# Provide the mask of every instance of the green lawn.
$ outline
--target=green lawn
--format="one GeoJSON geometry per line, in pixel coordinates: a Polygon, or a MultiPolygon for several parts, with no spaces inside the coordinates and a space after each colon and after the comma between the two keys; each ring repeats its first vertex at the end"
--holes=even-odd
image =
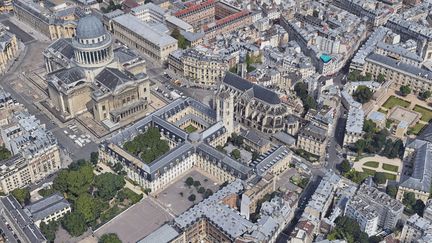
{"type": "Polygon", "coordinates": [[[385,110],[381,108],[380,109],[379,107],[378,112],[384,113],[382,114],[387,114],[388,110],[385,110]]]}
{"type": "Polygon", "coordinates": [[[405,108],[409,107],[411,103],[410,102],[394,96],[390,96],[387,101],[383,104],[383,107],[388,109],[389,110],[398,105],[405,108]]]}
{"type": "Polygon", "coordinates": [[[198,130],[195,126],[191,125],[188,125],[185,129],[185,130],[187,133],[191,133],[197,131],[198,130]]]}
{"type": "Polygon", "coordinates": [[[369,161],[363,164],[363,165],[368,167],[377,168],[378,168],[379,164],[378,162],[374,161],[369,161]]]}
{"type": "Polygon", "coordinates": [[[392,165],[384,163],[383,162],[382,168],[387,171],[396,172],[398,172],[399,167],[397,166],[392,165]]]}
{"type": "Polygon", "coordinates": [[[413,110],[422,114],[421,119],[421,120],[425,122],[429,122],[432,118],[432,110],[426,108],[418,105],[416,105],[413,110]]]}
{"type": "MultiPolygon", "coordinates": [[[[376,171],[371,169],[368,169],[364,167],[362,167],[363,171],[369,175],[372,176],[374,176],[376,171]]],[[[384,172],[385,175],[388,180],[396,180],[397,176],[393,174],[387,173],[384,172]]]]}
{"type": "Polygon", "coordinates": [[[415,135],[418,135],[423,129],[426,125],[427,124],[418,123],[410,129],[410,132],[415,135]]]}

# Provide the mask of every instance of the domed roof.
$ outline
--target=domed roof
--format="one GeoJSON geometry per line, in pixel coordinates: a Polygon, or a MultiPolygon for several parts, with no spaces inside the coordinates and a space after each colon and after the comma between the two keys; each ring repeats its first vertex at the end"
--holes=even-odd
{"type": "Polygon", "coordinates": [[[87,15],[87,16],[80,18],[77,25],[76,32],[76,37],[80,39],[87,39],[96,38],[106,34],[106,31],[102,23],[96,16],[92,15],[87,15]]]}

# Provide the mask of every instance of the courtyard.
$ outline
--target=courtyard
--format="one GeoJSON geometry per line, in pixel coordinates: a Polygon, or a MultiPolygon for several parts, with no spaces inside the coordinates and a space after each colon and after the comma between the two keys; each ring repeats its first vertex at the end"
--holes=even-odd
{"type": "Polygon", "coordinates": [[[402,171],[402,162],[399,158],[391,159],[381,156],[375,155],[375,156],[363,158],[353,164],[353,168],[358,171],[362,171],[372,176],[377,172],[383,172],[388,180],[400,180],[400,175],[402,171]]]}
{"type": "Polygon", "coordinates": [[[195,204],[203,200],[204,198],[204,193],[198,191],[201,186],[205,190],[211,190],[213,193],[219,189],[219,184],[213,180],[196,169],[194,169],[179,178],[174,182],[162,191],[156,194],[155,197],[158,202],[169,210],[175,215],[179,215],[195,204]],[[199,186],[192,185],[188,186],[186,183],[186,179],[190,177],[193,179],[195,183],[199,182],[199,186]],[[192,201],[188,199],[191,195],[195,195],[195,200],[192,201]]]}

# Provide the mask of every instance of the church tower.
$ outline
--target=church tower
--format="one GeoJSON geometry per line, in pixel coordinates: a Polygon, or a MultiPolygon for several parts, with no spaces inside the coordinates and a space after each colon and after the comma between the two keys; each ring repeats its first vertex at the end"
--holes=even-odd
{"type": "Polygon", "coordinates": [[[234,96],[228,91],[223,91],[219,93],[218,93],[216,97],[217,122],[218,121],[222,121],[229,134],[232,134],[234,131],[234,96]]]}

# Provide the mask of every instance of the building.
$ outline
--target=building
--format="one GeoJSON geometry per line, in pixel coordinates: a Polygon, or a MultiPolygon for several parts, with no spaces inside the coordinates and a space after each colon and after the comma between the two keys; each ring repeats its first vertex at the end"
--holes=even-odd
{"type": "Polygon", "coordinates": [[[26,111],[20,111],[12,114],[7,125],[0,127],[1,135],[5,147],[15,156],[1,162],[0,171],[0,179],[1,189],[4,193],[8,193],[14,189],[24,187],[30,184],[43,179],[47,176],[59,170],[61,166],[59,148],[57,142],[52,133],[46,130],[44,124],[40,124],[40,121],[26,111]]]}
{"type": "Polygon", "coordinates": [[[404,161],[412,165],[413,171],[411,175],[401,182],[398,189],[397,198],[398,200],[402,200],[405,192],[414,192],[416,199],[419,199],[426,203],[429,197],[430,193],[432,178],[432,126],[428,125],[417,138],[413,141],[407,143],[405,150],[404,157],[404,161]]]}
{"type": "Polygon", "coordinates": [[[228,97],[232,96],[234,100],[233,104],[234,116],[235,121],[247,127],[253,128],[266,133],[274,133],[286,130],[286,123],[288,116],[291,112],[290,108],[286,104],[281,101],[278,94],[268,89],[252,83],[234,74],[227,72],[224,78],[216,96],[216,105],[228,97]]]}
{"type": "Polygon", "coordinates": [[[13,196],[9,195],[0,199],[0,209],[2,212],[2,225],[6,224],[11,227],[2,227],[2,233],[9,238],[9,240],[16,242],[15,236],[23,243],[46,243],[47,241],[44,236],[39,229],[34,223],[32,219],[26,214],[17,200],[13,196]]]}
{"type": "Polygon", "coordinates": [[[181,75],[189,79],[191,85],[204,88],[213,87],[221,82],[230,67],[229,58],[223,55],[217,55],[209,54],[208,51],[202,51],[196,48],[191,48],[183,51],[178,50],[170,54],[168,58],[168,68],[181,75]]]}
{"type": "Polygon", "coordinates": [[[16,36],[7,30],[4,26],[0,26],[0,46],[1,50],[0,55],[0,72],[5,73],[7,70],[9,66],[17,57],[19,53],[19,45],[16,36]]]}
{"type": "Polygon", "coordinates": [[[355,196],[349,199],[345,209],[345,215],[354,219],[359,223],[361,230],[368,234],[370,236],[377,234],[379,229],[390,230],[394,228],[402,215],[404,207],[398,200],[392,198],[385,193],[381,192],[377,189],[369,186],[364,183],[359,188],[355,196]]]}
{"type": "Polygon", "coordinates": [[[202,2],[198,4],[193,4],[186,8],[178,11],[174,13],[174,16],[181,19],[190,24],[197,30],[206,24],[213,22],[215,19],[216,9],[215,11],[215,6],[216,0],[208,0],[202,2]]]}
{"type": "Polygon", "coordinates": [[[403,242],[428,242],[426,241],[419,241],[424,237],[431,236],[432,226],[432,222],[429,220],[423,218],[416,214],[415,214],[410,217],[409,217],[404,226],[400,237],[400,241],[403,242]]]}
{"type": "Polygon", "coordinates": [[[43,5],[43,2],[39,3],[31,0],[14,0],[13,3],[14,12],[17,18],[28,25],[33,29],[48,37],[49,39],[54,40],[61,38],[70,38],[74,36],[76,27],[76,20],[85,14],[82,9],[74,4],[69,5],[65,3],[60,4],[49,7],[43,5]]]}
{"type": "Polygon", "coordinates": [[[113,33],[115,37],[141,52],[160,62],[165,62],[168,58],[169,54],[178,49],[177,40],[170,36],[167,32],[168,29],[164,29],[162,25],[150,25],[142,21],[137,17],[130,14],[124,14],[112,19],[113,33]]]}
{"type": "Polygon", "coordinates": [[[271,149],[271,145],[269,141],[258,134],[258,133],[251,130],[242,130],[242,131],[239,135],[243,140],[243,146],[251,149],[261,154],[266,152],[270,150],[271,149]]]}
{"type": "Polygon", "coordinates": [[[297,139],[297,148],[301,149],[316,156],[321,157],[325,156],[327,142],[328,140],[327,134],[327,130],[326,130],[311,123],[309,123],[299,131],[297,139]]]}
{"type": "Polygon", "coordinates": [[[49,196],[43,198],[26,206],[24,210],[28,216],[32,218],[35,224],[39,227],[42,222],[46,224],[52,221],[56,221],[58,220],[71,211],[71,205],[60,193],[56,193],[49,196]]]}
{"type": "Polygon", "coordinates": [[[147,108],[150,93],[148,77],[145,73],[145,62],[131,51],[121,48],[114,50],[112,37],[105,29],[99,19],[92,15],[87,15],[79,20],[75,38],[69,39],[60,39],[50,45],[44,52],[46,68],[48,72],[48,91],[50,99],[50,104],[64,120],[72,119],[86,112],[91,112],[95,121],[110,129],[115,129],[144,115],[147,108]]]}

